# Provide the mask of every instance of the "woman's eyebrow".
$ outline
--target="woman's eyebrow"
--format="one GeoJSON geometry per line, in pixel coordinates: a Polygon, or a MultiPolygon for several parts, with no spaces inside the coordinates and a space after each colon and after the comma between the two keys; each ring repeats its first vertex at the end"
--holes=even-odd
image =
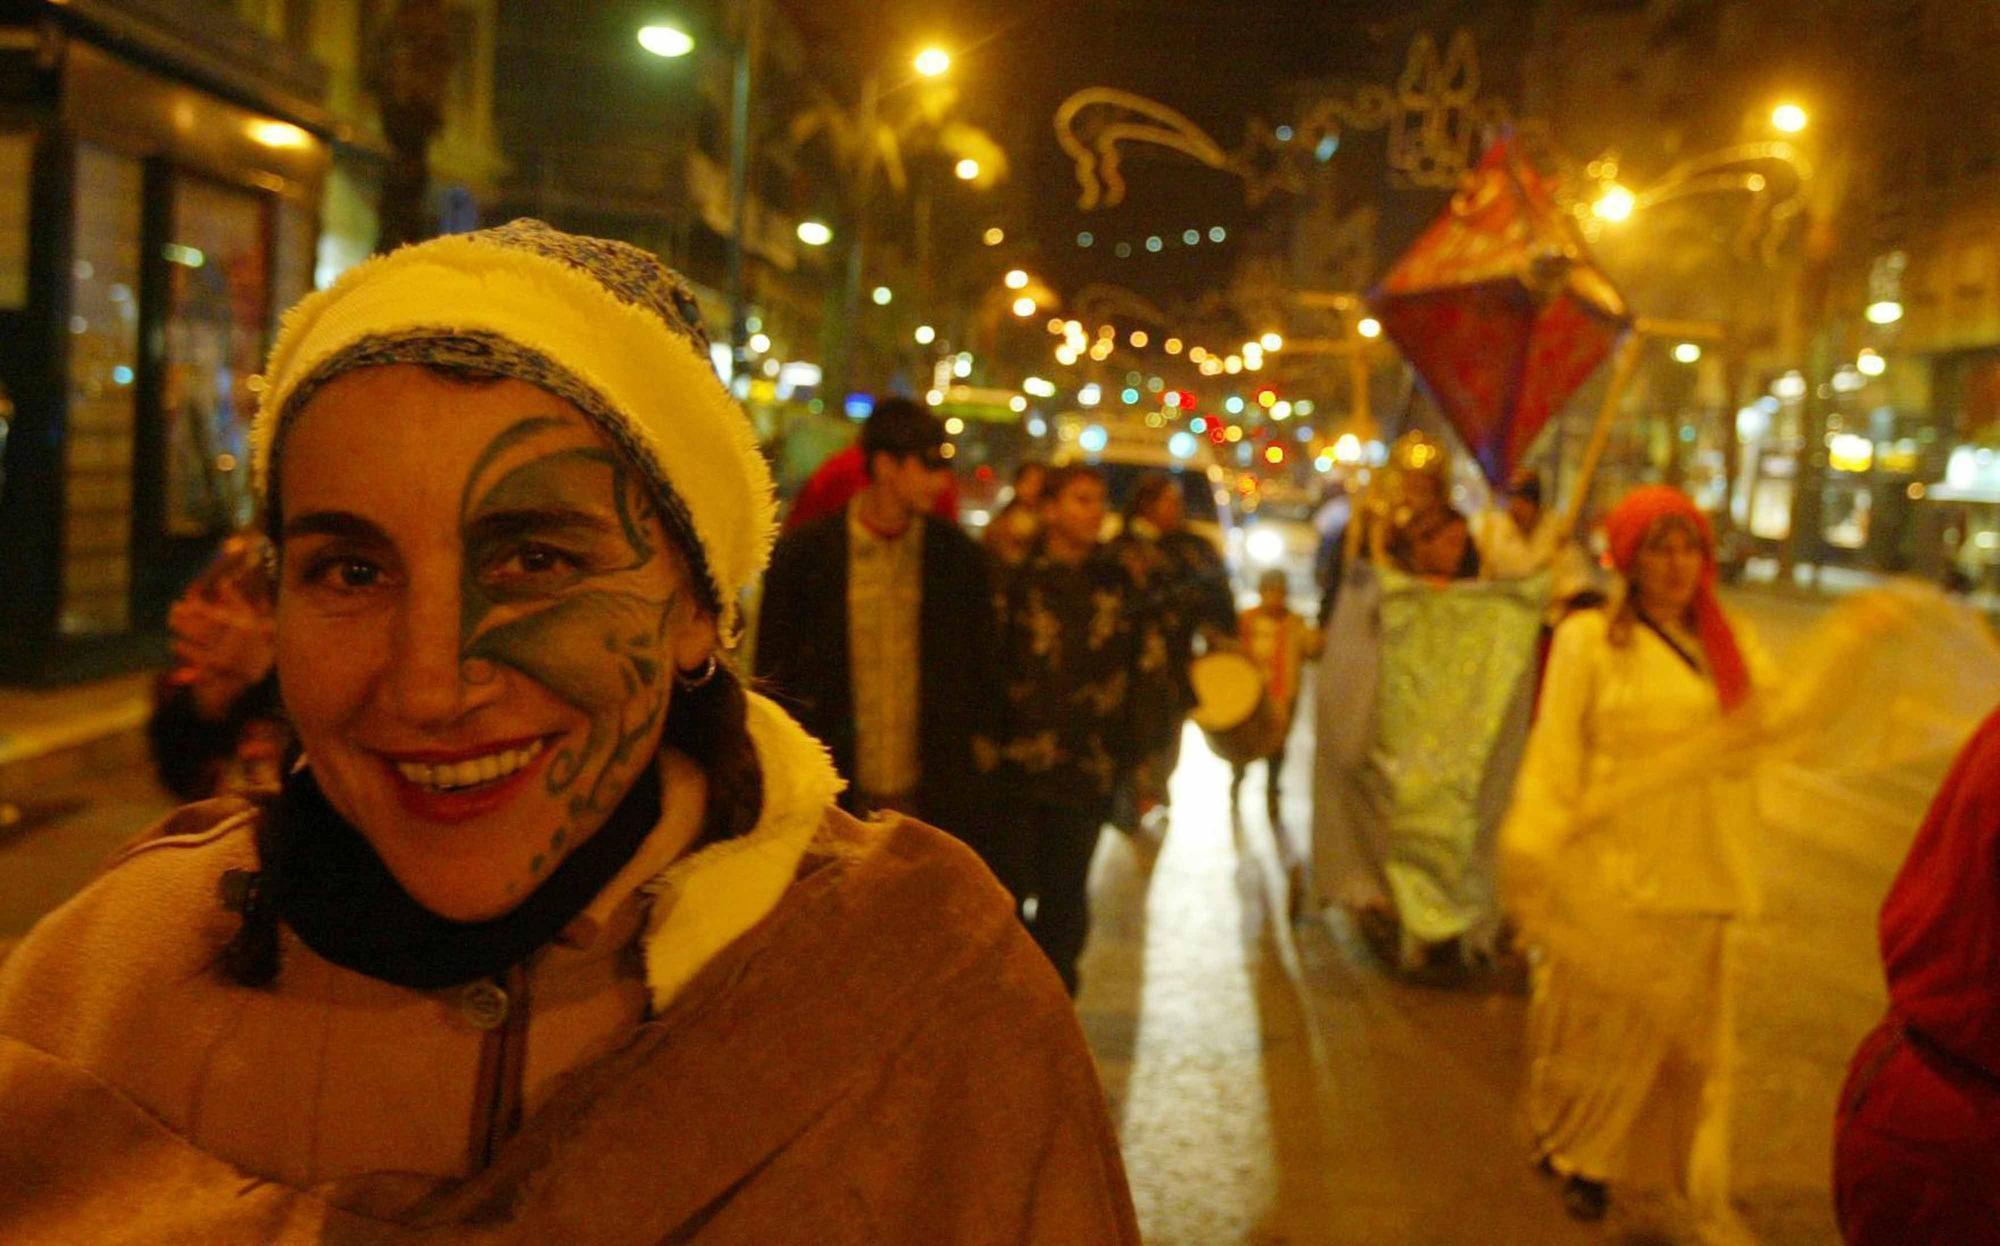
{"type": "Polygon", "coordinates": [[[535,536],[616,534],[620,528],[611,518],[587,511],[561,507],[501,509],[481,514],[466,525],[467,541],[481,541],[535,536]]]}
{"type": "Polygon", "coordinates": [[[387,534],[371,521],[349,512],[321,511],[302,514],[287,520],[280,534],[281,542],[304,536],[324,536],[383,544],[390,544],[387,534]]]}

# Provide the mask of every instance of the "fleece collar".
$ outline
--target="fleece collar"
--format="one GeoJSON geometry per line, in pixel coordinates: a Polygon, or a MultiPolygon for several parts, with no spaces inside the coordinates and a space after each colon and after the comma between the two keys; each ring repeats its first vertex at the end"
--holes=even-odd
{"type": "MultiPolygon", "coordinates": [[[[763,813],[748,834],[710,846],[679,860],[639,887],[653,899],[641,939],[646,982],[653,1013],[658,1014],[713,957],[772,912],[793,880],[800,862],[844,786],[824,746],[763,696],[749,694],[748,728],[764,778],[763,813]]],[[[668,818],[674,817],[674,798],[670,788],[668,818]]]]}

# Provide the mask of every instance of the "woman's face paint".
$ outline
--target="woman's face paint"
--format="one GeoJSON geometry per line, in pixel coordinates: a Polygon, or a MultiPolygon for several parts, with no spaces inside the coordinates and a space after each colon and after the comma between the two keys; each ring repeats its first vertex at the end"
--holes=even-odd
{"type": "Polygon", "coordinates": [[[714,647],[714,625],[696,608],[682,560],[668,545],[645,484],[574,406],[520,381],[459,383],[414,366],[358,370],[325,386],[289,427],[282,456],[278,672],[285,703],[328,800],[361,831],[413,898],[448,919],[477,920],[506,912],[604,822],[657,751],[677,668],[697,667],[714,647]]]}

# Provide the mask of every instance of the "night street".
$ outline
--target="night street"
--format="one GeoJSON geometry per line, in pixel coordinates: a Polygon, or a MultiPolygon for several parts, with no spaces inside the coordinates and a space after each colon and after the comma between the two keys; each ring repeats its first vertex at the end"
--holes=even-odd
{"type": "MultiPolygon", "coordinates": [[[[1239,828],[1225,814],[1228,772],[1192,731],[1175,786],[1175,823],[1161,848],[1106,831],[1095,867],[1095,922],[1078,1010],[1111,1096],[1146,1240],[1159,1246],[1434,1246],[1619,1241],[1626,1230],[1673,1223],[1664,1215],[1615,1218],[1601,1230],[1565,1218],[1553,1188],[1530,1169],[1516,1119],[1525,999],[1504,989],[1427,989],[1393,981],[1341,918],[1292,925],[1272,911],[1279,883],[1258,773],[1245,784],[1239,828]]],[[[1760,848],[1759,865],[1769,888],[1769,919],[1748,932],[1735,1156],[1745,1215],[1772,1246],[1835,1242],[1827,1191],[1832,1101],[1855,1041],[1878,1019],[1882,997],[1873,930],[1875,909],[1912,831],[1851,804],[1780,784],[1782,817],[1760,848]]],[[[38,914],[89,875],[98,857],[170,806],[141,771],[113,773],[54,795],[88,798],[86,809],[0,846],[0,938],[19,935],[38,914]]],[[[1825,605],[1757,590],[1733,598],[1779,659],[1825,605]]],[[[1287,814],[1302,828],[1308,816],[1309,714],[1292,750],[1287,814]]]]}
{"type": "MultiPolygon", "coordinates": [[[[1108,832],[1096,862],[1098,914],[1079,1007],[1120,1117],[1124,1148],[1147,1241],[1165,1246],[1368,1244],[1434,1246],[1646,1240],[1622,1235],[1674,1225],[1670,1214],[1647,1208],[1595,1230],[1566,1219],[1553,1186],[1533,1173],[1517,1118],[1526,1000],[1503,990],[1433,990],[1390,979],[1342,918],[1291,926],[1272,910],[1280,883],[1256,771],[1245,787],[1240,831],[1226,816],[1227,769],[1193,735],[1176,782],[1176,823],[1158,854],[1108,832]]],[[[1879,1019],[1883,999],[1874,935],[1875,910],[1913,831],[1848,803],[1780,783],[1773,803],[1784,812],[1759,847],[1757,865],[1769,889],[1767,921],[1750,928],[1745,946],[1734,1158],[1745,1217],[1774,1246],[1837,1242],[1827,1190],[1834,1100],[1855,1042],[1879,1019]]],[[[1780,659],[1821,608],[1818,604],[1748,592],[1733,599],[1780,659]]],[[[1306,735],[1295,736],[1290,793],[1308,791],[1306,735]]],[[[1302,797],[1288,799],[1288,816],[1303,827],[1309,814],[1302,797]]]]}
{"type": "Polygon", "coordinates": [[[654,1246],[2000,1246],[2000,36],[1997,0],[0,0],[0,1244],[654,1246]]]}

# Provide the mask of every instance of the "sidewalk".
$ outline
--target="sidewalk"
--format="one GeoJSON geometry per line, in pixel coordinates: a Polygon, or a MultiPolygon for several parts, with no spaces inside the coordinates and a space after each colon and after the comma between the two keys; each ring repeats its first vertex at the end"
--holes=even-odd
{"type": "Polygon", "coordinates": [[[81,776],[145,763],[144,725],[150,712],[152,673],[141,672],[57,689],[0,688],[0,803],[26,804],[54,786],[81,776]]]}

